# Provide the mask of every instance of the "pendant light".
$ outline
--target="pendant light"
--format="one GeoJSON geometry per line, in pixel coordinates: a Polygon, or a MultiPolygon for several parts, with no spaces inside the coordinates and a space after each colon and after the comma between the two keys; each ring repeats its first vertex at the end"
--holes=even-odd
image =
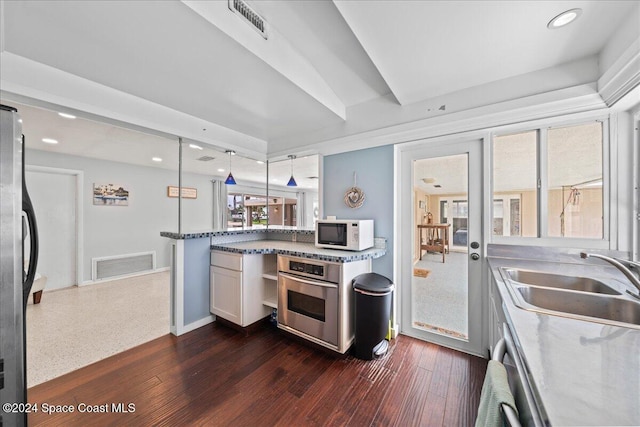
{"type": "Polygon", "coordinates": [[[227,185],[236,185],[236,182],[232,174],[231,169],[231,156],[235,154],[235,151],[231,150],[226,150],[225,152],[229,154],[229,174],[225,181],[226,186],[227,185]]]}
{"type": "Polygon", "coordinates": [[[293,160],[297,157],[294,155],[288,155],[288,157],[291,161],[291,176],[287,184],[287,186],[292,187],[297,187],[297,183],[296,182],[293,175],[293,160]]]}

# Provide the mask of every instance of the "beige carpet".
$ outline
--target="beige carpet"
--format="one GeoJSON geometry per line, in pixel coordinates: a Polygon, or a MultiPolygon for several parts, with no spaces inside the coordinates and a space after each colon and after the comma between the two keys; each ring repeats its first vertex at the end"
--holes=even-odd
{"type": "Polygon", "coordinates": [[[41,304],[34,305],[31,298],[28,303],[26,315],[27,323],[27,386],[31,387],[169,333],[169,319],[170,277],[167,271],[86,286],[61,289],[43,293],[41,304]]]}
{"type": "Polygon", "coordinates": [[[414,274],[412,278],[412,305],[411,309],[413,326],[419,328],[463,339],[468,339],[468,306],[467,269],[468,257],[466,253],[452,252],[446,255],[446,262],[442,263],[442,254],[425,254],[422,260],[414,263],[414,270],[428,270],[426,277],[414,274]]]}

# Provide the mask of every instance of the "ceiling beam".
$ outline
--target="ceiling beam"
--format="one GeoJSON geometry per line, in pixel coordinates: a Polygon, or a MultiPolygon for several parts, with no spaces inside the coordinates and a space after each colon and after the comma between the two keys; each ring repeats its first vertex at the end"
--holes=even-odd
{"type": "Polygon", "coordinates": [[[242,18],[230,11],[227,5],[227,1],[214,1],[208,2],[183,0],[183,3],[274,69],[343,120],[346,120],[346,107],[318,72],[274,27],[268,27],[268,39],[266,40],[246,23],[242,22],[242,18]]]}

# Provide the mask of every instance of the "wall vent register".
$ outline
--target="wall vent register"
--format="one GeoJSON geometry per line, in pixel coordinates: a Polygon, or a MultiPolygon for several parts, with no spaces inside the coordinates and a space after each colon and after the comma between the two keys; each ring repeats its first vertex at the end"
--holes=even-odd
{"type": "Polygon", "coordinates": [[[266,21],[253,10],[248,4],[241,0],[228,0],[228,6],[231,11],[243,18],[243,20],[251,25],[264,39],[268,39],[267,30],[267,25],[266,21]]]}
{"type": "Polygon", "coordinates": [[[92,280],[99,280],[136,274],[144,272],[151,272],[155,270],[156,266],[156,255],[154,250],[150,252],[131,254],[126,254],[108,257],[92,258],[92,280]]]}

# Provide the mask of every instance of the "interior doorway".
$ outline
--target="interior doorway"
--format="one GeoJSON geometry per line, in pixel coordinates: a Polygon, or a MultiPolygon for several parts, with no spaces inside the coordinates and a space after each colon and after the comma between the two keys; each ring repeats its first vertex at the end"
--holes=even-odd
{"type": "Polygon", "coordinates": [[[34,206],[40,239],[40,256],[38,262],[37,273],[47,278],[46,286],[48,291],[77,285],[81,277],[79,270],[78,253],[78,243],[80,239],[82,215],[77,202],[77,194],[82,192],[82,171],[26,166],[26,180],[34,206]]]}
{"type": "Polygon", "coordinates": [[[401,176],[401,267],[402,283],[408,284],[401,287],[401,333],[474,354],[482,354],[481,317],[482,253],[482,142],[477,140],[458,142],[442,141],[442,144],[420,144],[400,150],[401,176]]]}

